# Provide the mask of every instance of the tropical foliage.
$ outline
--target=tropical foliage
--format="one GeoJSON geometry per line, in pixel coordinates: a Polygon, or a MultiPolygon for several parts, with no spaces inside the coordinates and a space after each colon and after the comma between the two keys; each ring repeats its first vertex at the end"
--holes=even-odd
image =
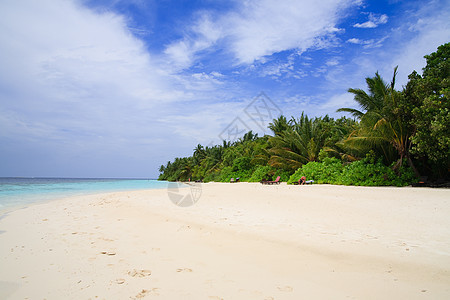
{"type": "Polygon", "coordinates": [[[385,83],[377,71],[374,78],[366,78],[369,94],[360,89],[349,89],[348,91],[354,94],[354,99],[362,109],[361,111],[356,109],[348,108],[342,108],[337,111],[348,112],[360,120],[360,128],[354,132],[343,142],[357,149],[369,149],[374,148],[382,151],[386,162],[390,162],[394,159],[398,159],[394,166],[394,170],[398,171],[404,159],[406,159],[411,168],[415,169],[410,157],[409,149],[411,148],[411,136],[413,132],[410,127],[406,116],[397,109],[404,96],[402,92],[397,91],[394,89],[397,70],[396,66],[392,80],[389,84],[385,83]]]}
{"type": "Polygon", "coordinates": [[[392,167],[387,167],[381,160],[375,161],[372,155],[368,154],[366,158],[343,166],[341,161],[335,158],[327,158],[322,162],[311,162],[298,169],[290,178],[288,183],[296,183],[303,176],[317,183],[335,184],[344,185],[371,186],[385,186],[389,185],[402,186],[408,185],[417,180],[411,168],[405,165],[400,167],[402,171],[400,177],[395,173],[392,167]]]}
{"type": "Polygon", "coordinates": [[[450,70],[448,59],[450,55],[450,42],[439,47],[436,52],[426,56],[427,64],[421,75],[414,71],[409,77],[408,83],[401,91],[394,88],[398,68],[394,69],[392,80],[387,84],[377,71],[374,77],[366,78],[367,90],[352,88],[347,90],[354,95],[354,99],[359,108],[342,108],[337,111],[349,113],[353,118],[344,117],[335,119],[328,116],[311,118],[302,112],[298,118],[281,116],[270,123],[268,127],[273,134],[260,137],[251,131],[235,142],[224,141],[221,145],[206,147],[199,144],[193,151],[193,155],[189,157],[179,158],[160,167],[160,180],[179,180],[228,181],[232,178],[238,178],[242,181],[258,182],[265,179],[270,180],[280,176],[282,181],[295,184],[303,175],[320,183],[355,185],[390,185],[403,186],[418,180],[419,175],[437,179],[447,179],[449,167],[450,120],[449,112],[450,70]]]}
{"type": "Polygon", "coordinates": [[[411,152],[415,154],[420,161],[421,173],[432,173],[440,177],[447,176],[450,164],[449,158],[450,144],[450,64],[449,60],[450,54],[450,43],[440,46],[436,52],[426,56],[427,64],[423,71],[422,77],[414,71],[409,77],[409,81],[405,89],[407,103],[405,104],[406,108],[411,114],[410,120],[410,125],[414,130],[414,134],[411,139],[413,145],[411,152]]]}

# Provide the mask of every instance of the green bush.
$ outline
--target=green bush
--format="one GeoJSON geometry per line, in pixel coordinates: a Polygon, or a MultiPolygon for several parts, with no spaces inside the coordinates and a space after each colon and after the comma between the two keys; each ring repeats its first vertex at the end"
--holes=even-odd
{"type": "Polygon", "coordinates": [[[240,157],[238,158],[233,161],[233,165],[232,167],[234,172],[239,171],[243,171],[251,169],[251,159],[252,158],[248,157],[243,156],[245,157],[240,157]]]}
{"type": "Polygon", "coordinates": [[[337,182],[339,184],[349,185],[364,186],[383,186],[392,185],[392,181],[396,176],[393,170],[379,161],[373,164],[364,159],[363,160],[357,161],[350,164],[344,168],[342,175],[337,182]]]}
{"type": "Polygon", "coordinates": [[[221,172],[219,171],[213,171],[206,174],[206,175],[203,179],[204,182],[217,182],[221,180],[221,172]]]}
{"type": "Polygon", "coordinates": [[[220,181],[223,182],[229,182],[231,178],[234,178],[232,167],[224,167],[221,171],[220,177],[220,181]]]}
{"type": "Polygon", "coordinates": [[[324,158],[323,162],[310,162],[304,165],[300,168],[289,178],[288,183],[289,184],[296,182],[298,182],[301,177],[305,176],[307,180],[313,180],[317,183],[334,183],[338,180],[342,173],[343,166],[341,161],[336,158],[324,158]]]}
{"type": "Polygon", "coordinates": [[[249,179],[248,181],[251,182],[259,182],[263,180],[263,179],[267,179],[271,178],[271,175],[268,174],[273,173],[273,168],[269,166],[258,166],[255,170],[252,175],[249,179]]]}
{"type": "Polygon", "coordinates": [[[344,166],[337,158],[325,158],[323,162],[310,162],[297,170],[289,179],[288,184],[296,183],[303,175],[308,180],[313,180],[317,183],[364,186],[405,186],[417,181],[413,171],[407,166],[403,164],[399,171],[399,176],[394,172],[391,166],[386,166],[379,159],[376,163],[372,157],[366,157],[365,159],[351,163],[344,166]]]}
{"type": "Polygon", "coordinates": [[[287,182],[292,174],[293,173],[285,170],[277,170],[272,177],[272,180],[276,180],[277,177],[280,176],[280,182],[287,182]]]}

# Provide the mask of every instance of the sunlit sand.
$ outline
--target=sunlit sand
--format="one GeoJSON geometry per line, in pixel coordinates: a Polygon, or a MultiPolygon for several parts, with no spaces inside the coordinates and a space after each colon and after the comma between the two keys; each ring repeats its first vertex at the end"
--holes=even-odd
{"type": "MultiPolygon", "coordinates": [[[[177,207],[169,198],[167,190],[134,191],[68,198],[35,205],[15,211],[0,220],[0,299],[137,299],[141,298],[180,299],[450,299],[450,190],[436,189],[347,187],[322,185],[300,186],[268,186],[246,183],[227,184],[211,183],[201,185],[201,197],[193,206],[177,207]]],[[[177,191],[180,195],[190,192],[187,188],[177,191]]]]}

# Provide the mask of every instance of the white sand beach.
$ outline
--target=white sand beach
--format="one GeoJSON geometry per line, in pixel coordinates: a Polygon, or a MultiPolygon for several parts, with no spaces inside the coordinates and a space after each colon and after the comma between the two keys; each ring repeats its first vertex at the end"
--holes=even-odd
{"type": "Polygon", "coordinates": [[[294,186],[281,185],[265,186],[257,183],[203,184],[200,200],[191,207],[178,207],[170,201],[167,190],[134,191],[68,198],[35,205],[12,212],[0,220],[0,299],[272,299],[450,299],[450,189],[332,186],[328,185],[294,186]]]}

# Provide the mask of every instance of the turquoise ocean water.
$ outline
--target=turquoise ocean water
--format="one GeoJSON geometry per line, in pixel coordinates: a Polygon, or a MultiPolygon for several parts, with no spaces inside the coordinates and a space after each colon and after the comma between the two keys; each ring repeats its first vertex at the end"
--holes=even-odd
{"type": "Polygon", "coordinates": [[[0,212],[13,209],[17,207],[22,207],[31,204],[65,197],[98,193],[109,192],[132,190],[168,188],[167,182],[154,180],[142,179],[95,179],[73,178],[0,178],[0,212]]]}

